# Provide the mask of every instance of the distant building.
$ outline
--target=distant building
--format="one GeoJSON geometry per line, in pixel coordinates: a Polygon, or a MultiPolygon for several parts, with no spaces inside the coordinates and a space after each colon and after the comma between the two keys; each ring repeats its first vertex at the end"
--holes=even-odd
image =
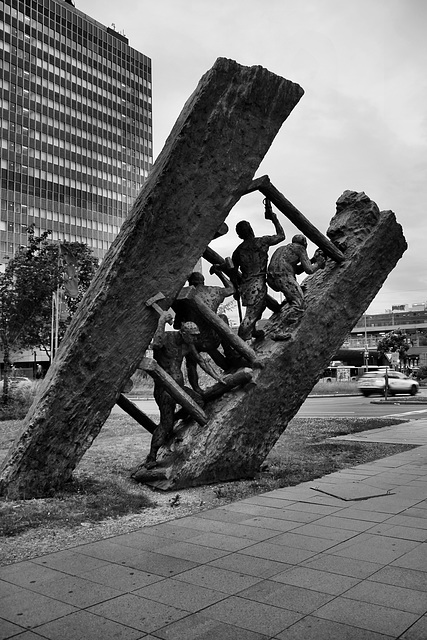
{"type": "Polygon", "coordinates": [[[86,243],[101,259],[115,237],[152,165],[151,60],[130,47],[127,38],[112,27],[106,27],[76,9],[70,0],[0,0],[0,34],[2,45],[0,52],[1,168],[0,268],[26,240],[25,228],[34,222],[37,234],[48,229],[52,230],[51,240],[77,241],[86,243]]]}
{"type": "Polygon", "coordinates": [[[427,339],[427,302],[401,305],[394,305],[391,310],[387,310],[382,314],[364,314],[359,320],[349,335],[345,343],[345,347],[363,347],[366,341],[369,347],[375,347],[377,343],[384,335],[384,334],[397,329],[401,329],[406,332],[414,346],[427,339]]]}
{"type": "Polygon", "coordinates": [[[364,314],[359,320],[347,338],[342,347],[347,353],[352,352],[355,356],[350,358],[351,362],[360,360],[360,354],[366,350],[369,354],[369,362],[373,361],[376,357],[378,341],[388,333],[395,330],[400,329],[406,333],[411,345],[406,354],[406,364],[411,368],[427,365],[427,302],[401,305],[393,305],[391,310],[387,310],[382,314],[364,314]]]}

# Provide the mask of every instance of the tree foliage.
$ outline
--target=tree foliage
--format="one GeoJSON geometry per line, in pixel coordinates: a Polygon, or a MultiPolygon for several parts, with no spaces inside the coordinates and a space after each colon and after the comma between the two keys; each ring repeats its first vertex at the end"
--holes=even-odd
{"type": "Polygon", "coordinates": [[[400,329],[397,329],[386,334],[382,339],[378,341],[377,348],[378,352],[383,354],[393,352],[391,353],[399,352],[399,359],[404,359],[406,352],[411,345],[411,343],[406,333],[400,329]]]}
{"type": "MultiPolygon", "coordinates": [[[[77,298],[70,298],[63,289],[64,275],[64,265],[60,253],[59,243],[53,243],[49,240],[50,230],[36,237],[33,224],[27,231],[28,235],[27,246],[23,246],[7,264],[4,273],[0,273],[0,346],[3,352],[6,380],[11,363],[10,360],[12,352],[28,349],[41,348],[50,357],[53,294],[59,291],[60,307],[58,330],[58,339],[62,338],[68,325],[96,270],[99,260],[94,257],[91,250],[84,243],[62,243],[76,258],[79,283],[77,298]]],[[[5,379],[6,393],[7,395],[7,384],[5,379]]]]}

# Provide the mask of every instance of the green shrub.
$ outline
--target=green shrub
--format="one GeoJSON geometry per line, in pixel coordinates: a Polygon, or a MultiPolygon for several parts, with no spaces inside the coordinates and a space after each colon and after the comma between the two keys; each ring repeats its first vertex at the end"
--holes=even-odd
{"type": "Polygon", "coordinates": [[[419,368],[416,373],[416,377],[418,381],[427,378],[427,365],[424,365],[419,368]]]}
{"type": "Polygon", "coordinates": [[[34,397],[40,384],[40,381],[34,381],[31,385],[25,386],[20,386],[16,388],[11,388],[8,402],[5,405],[0,394],[0,421],[9,420],[16,420],[23,419],[28,411],[34,399],[34,397]]]}

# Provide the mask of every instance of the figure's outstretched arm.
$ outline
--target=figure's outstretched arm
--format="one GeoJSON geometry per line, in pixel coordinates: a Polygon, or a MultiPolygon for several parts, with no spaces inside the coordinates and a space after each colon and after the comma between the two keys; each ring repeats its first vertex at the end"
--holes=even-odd
{"type": "Polygon", "coordinates": [[[276,232],[276,236],[265,236],[266,239],[268,239],[268,243],[270,246],[275,245],[285,240],[286,236],[283,228],[279,221],[275,212],[270,208],[266,208],[265,215],[266,219],[268,219],[272,221],[275,227],[276,232]]]}

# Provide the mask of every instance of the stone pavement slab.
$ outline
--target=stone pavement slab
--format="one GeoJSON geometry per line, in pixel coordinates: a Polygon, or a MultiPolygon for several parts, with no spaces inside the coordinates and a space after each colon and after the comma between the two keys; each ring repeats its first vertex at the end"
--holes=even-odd
{"type": "Polygon", "coordinates": [[[191,516],[0,568],[0,640],[99,640],[162,640],[426,640],[427,628],[427,420],[390,427],[387,432],[356,434],[363,439],[378,437],[423,443],[410,451],[328,475],[313,482],[283,488],[191,516]]]}

